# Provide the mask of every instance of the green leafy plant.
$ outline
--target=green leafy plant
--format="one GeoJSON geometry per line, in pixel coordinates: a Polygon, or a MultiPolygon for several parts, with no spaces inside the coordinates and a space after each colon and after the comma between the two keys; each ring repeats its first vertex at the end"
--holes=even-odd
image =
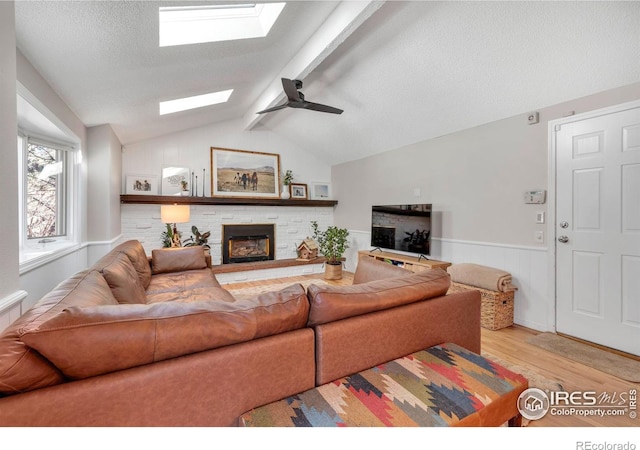
{"type": "Polygon", "coordinates": [[[210,246],[208,244],[208,239],[211,234],[209,231],[202,233],[201,234],[196,226],[192,226],[190,231],[194,234],[189,238],[184,241],[184,247],[191,246],[202,246],[206,249],[210,249],[210,246]]]}
{"type": "Polygon", "coordinates": [[[283,184],[286,185],[290,185],[293,180],[293,174],[292,170],[286,170],[283,175],[283,184]]]}
{"type": "Polygon", "coordinates": [[[341,259],[344,253],[349,247],[347,237],[350,235],[347,229],[330,226],[324,231],[320,231],[316,221],[312,221],[313,238],[317,242],[320,253],[327,258],[327,264],[331,264],[336,265],[341,264],[341,259]]]}
{"type": "MultiPolygon", "coordinates": [[[[163,247],[168,248],[172,247],[176,237],[171,226],[171,224],[166,224],[167,231],[161,233],[161,237],[163,245],[163,247]]],[[[181,237],[181,233],[177,232],[178,243],[179,242],[181,237]]]]}

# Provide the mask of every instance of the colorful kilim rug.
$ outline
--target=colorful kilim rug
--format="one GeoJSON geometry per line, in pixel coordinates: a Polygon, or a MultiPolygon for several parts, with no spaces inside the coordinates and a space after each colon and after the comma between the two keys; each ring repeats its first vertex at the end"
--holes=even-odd
{"type": "MultiPolygon", "coordinates": [[[[527,381],[523,376],[510,371],[495,362],[453,344],[443,344],[395,360],[250,411],[241,417],[240,424],[244,426],[263,427],[340,427],[344,426],[377,427],[453,426],[496,401],[509,397],[508,406],[512,408],[514,415],[517,411],[516,398],[527,386],[527,381]]],[[[496,417],[493,426],[498,426],[508,419],[496,417]]],[[[482,420],[491,420],[490,414],[482,420]]],[[[480,424],[474,421],[467,421],[471,424],[480,424]]],[[[505,405],[500,405],[500,410],[504,410],[505,405]]]]}

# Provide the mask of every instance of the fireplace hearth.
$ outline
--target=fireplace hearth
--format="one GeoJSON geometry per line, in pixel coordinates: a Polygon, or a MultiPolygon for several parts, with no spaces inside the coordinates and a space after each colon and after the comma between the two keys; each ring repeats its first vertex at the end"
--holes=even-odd
{"type": "Polygon", "coordinates": [[[230,225],[223,225],[222,242],[222,263],[227,264],[249,262],[275,260],[275,228],[273,224],[232,224],[230,225]]]}

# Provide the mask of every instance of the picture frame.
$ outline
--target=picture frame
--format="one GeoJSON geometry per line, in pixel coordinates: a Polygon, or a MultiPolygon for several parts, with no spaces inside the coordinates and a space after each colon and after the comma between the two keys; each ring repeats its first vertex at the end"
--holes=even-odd
{"type": "Polygon", "coordinates": [[[308,191],[307,184],[299,183],[290,183],[290,199],[308,199],[308,191]]]}
{"type": "Polygon", "coordinates": [[[281,183],[280,176],[280,155],[276,154],[216,147],[211,147],[210,152],[211,160],[211,192],[213,197],[260,198],[279,198],[281,193],[280,188],[281,183]]]}
{"type": "Polygon", "coordinates": [[[327,200],[331,198],[331,188],[330,183],[326,182],[312,182],[310,192],[310,198],[314,200],[327,200]]]}
{"type": "Polygon", "coordinates": [[[159,177],[155,175],[146,175],[143,174],[139,175],[127,175],[125,178],[125,194],[136,195],[158,195],[159,181],[159,177]]]}
{"type": "Polygon", "coordinates": [[[191,195],[191,188],[192,190],[189,168],[174,166],[164,166],[162,169],[162,182],[161,191],[163,196],[179,196],[183,195],[186,196],[191,195]]]}

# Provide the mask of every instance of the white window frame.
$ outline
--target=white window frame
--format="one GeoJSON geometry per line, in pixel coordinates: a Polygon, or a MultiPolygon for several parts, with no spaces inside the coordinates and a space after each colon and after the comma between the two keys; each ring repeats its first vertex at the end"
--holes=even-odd
{"type": "Polygon", "coordinates": [[[59,136],[54,137],[38,131],[24,129],[19,123],[15,151],[18,151],[18,137],[22,137],[23,141],[22,148],[19,152],[19,165],[18,169],[19,189],[19,271],[20,275],[78,250],[81,246],[82,207],[81,198],[81,182],[82,151],[80,138],[72,131],[18,81],[17,83],[17,94],[25,100],[48,121],[51,128],[57,131],[59,136]],[[65,217],[66,232],[65,236],[56,237],[54,242],[34,242],[26,238],[26,173],[22,174],[26,159],[26,143],[29,138],[62,150],[67,151],[66,165],[67,175],[64,200],[66,208],[65,217]]]}

